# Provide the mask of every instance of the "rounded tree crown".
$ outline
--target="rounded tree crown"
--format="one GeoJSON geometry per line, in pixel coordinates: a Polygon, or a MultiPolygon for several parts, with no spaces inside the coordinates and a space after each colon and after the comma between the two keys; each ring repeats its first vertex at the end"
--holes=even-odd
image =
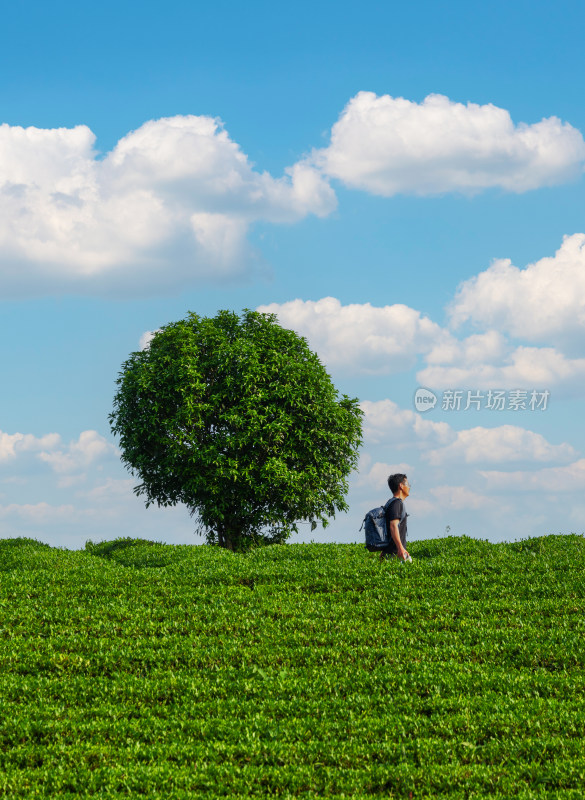
{"type": "Polygon", "coordinates": [[[301,521],[326,524],[336,511],[346,510],[347,475],[355,468],[361,437],[361,416],[357,398],[339,397],[329,375],[304,338],[280,326],[275,316],[246,310],[241,315],[221,310],[215,318],[202,318],[194,313],[157,331],[146,350],[132,353],[122,368],[110,420],[113,432],[119,436],[123,463],[142,480],[134,491],[146,497],[146,504],[173,505],[183,501],[196,516],[209,542],[240,544],[244,541],[284,541],[301,521]]]}

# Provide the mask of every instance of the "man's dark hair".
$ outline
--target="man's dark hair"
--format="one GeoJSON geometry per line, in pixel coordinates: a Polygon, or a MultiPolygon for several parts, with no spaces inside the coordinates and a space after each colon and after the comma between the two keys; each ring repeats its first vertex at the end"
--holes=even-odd
{"type": "Polygon", "coordinates": [[[405,482],[407,480],[407,476],[404,474],[397,473],[399,474],[393,474],[388,477],[388,485],[392,493],[392,494],[396,494],[398,491],[401,483],[405,482]]]}

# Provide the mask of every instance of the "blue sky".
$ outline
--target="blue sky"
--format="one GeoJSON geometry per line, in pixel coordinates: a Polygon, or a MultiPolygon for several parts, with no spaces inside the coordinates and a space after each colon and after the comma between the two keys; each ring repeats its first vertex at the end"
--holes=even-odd
{"type": "Polygon", "coordinates": [[[386,499],[386,474],[401,469],[411,477],[410,527],[413,539],[463,533],[495,541],[585,529],[585,440],[581,418],[585,371],[584,103],[583,5],[575,2],[318,3],[284,7],[271,3],[104,2],[98,5],[18,3],[4,11],[0,39],[0,360],[4,390],[0,407],[0,537],[29,536],[66,548],[126,534],[171,542],[196,542],[186,509],[146,510],[131,492],[135,481],[123,469],[107,421],[120,365],[146,333],[191,311],[211,316],[221,309],[266,308],[308,338],[342,391],[363,400],[367,427],[359,471],[350,479],[349,510],[311,538],[353,542],[366,509],[386,499]],[[419,413],[413,399],[419,386],[434,391],[438,405],[419,413]],[[547,393],[546,408],[530,409],[531,392],[547,393]],[[448,392],[460,392],[460,409],[442,408],[448,392]],[[525,408],[511,409],[513,391],[522,392],[525,408]],[[486,407],[497,390],[504,409],[486,407]],[[465,410],[469,394],[482,399],[465,410]]]}

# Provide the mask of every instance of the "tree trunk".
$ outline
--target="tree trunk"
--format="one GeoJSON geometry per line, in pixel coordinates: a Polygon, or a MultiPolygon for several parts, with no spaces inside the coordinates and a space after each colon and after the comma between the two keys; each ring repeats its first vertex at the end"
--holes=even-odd
{"type": "Polygon", "coordinates": [[[218,529],[218,542],[221,547],[229,550],[233,552],[234,550],[234,537],[230,535],[231,532],[226,531],[223,529],[218,529]]]}

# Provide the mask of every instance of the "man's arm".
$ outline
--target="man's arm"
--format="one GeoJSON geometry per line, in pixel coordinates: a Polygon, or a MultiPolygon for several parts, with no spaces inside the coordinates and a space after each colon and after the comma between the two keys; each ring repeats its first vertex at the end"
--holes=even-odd
{"type": "Polygon", "coordinates": [[[395,519],[390,521],[390,533],[393,540],[395,544],[397,549],[397,553],[398,557],[404,560],[409,556],[408,552],[406,550],[403,546],[400,537],[399,527],[400,519],[395,519]]]}

